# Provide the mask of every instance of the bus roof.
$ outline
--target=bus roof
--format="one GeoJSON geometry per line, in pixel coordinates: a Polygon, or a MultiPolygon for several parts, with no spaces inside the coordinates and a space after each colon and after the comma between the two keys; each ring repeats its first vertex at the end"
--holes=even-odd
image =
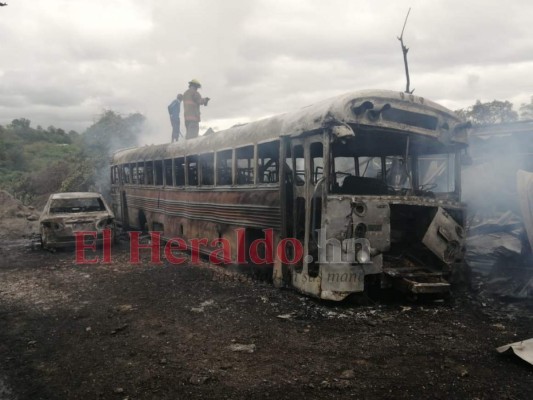
{"type": "Polygon", "coordinates": [[[113,159],[114,164],[152,159],[170,158],[190,154],[200,154],[274,140],[284,136],[296,137],[308,132],[317,132],[325,128],[337,125],[349,125],[354,129],[377,128],[420,135],[437,140],[446,140],[456,143],[466,143],[466,132],[456,132],[455,127],[462,131],[462,121],[451,111],[433,102],[418,96],[401,92],[378,90],[352,92],[322,101],[293,112],[288,112],[237,126],[193,139],[164,144],[125,149],[114,152],[113,159]],[[396,110],[389,119],[379,118],[379,113],[387,109],[396,110]],[[377,119],[370,119],[367,110],[371,110],[378,115],[377,119]],[[442,137],[443,126],[446,126],[446,139],[442,137]]]}

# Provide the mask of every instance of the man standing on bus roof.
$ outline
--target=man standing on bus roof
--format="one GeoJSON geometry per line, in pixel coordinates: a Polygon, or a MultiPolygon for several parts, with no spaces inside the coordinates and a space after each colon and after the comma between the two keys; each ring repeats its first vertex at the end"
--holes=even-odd
{"type": "Polygon", "coordinates": [[[170,105],[168,106],[168,110],[171,122],[172,127],[172,131],[171,142],[178,141],[180,134],[181,136],[180,127],[180,116],[181,102],[184,95],[178,94],[176,99],[172,101],[170,105]]]}
{"type": "Polygon", "coordinates": [[[186,139],[190,139],[198,137],[199,132],[200,112],[200,105],[207,106],[210,99],[208,97],[202,98],[198,90],[201,86],[200,81],[194,79],[189,82],[189,88],[183,95],[184,115],[186,130],[186,139]]]}

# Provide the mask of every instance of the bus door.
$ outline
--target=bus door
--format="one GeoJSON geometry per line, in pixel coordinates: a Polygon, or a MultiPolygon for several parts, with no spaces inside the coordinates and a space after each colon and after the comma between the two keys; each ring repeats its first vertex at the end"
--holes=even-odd
{"type": "Polygon", "coordinates": [[[288,232],[300,243],[304,253],[298,258],[299,254],[294,254],[296,262],[292,267],[292,285],[303,292],[318,296],[320,295],[320,282],[318,257],[317,230],[321,227],[322,205],[322,194],[325,187],[323,135],[317,135],[304,138],[291,139],[290,150],[291,159],[287,160],[292,170],[292,210],[291,223],[288,232]]]}
{"type": "Polygon", "coordinates": [[[121,190],[121,209],[122,213],[121,214],[122,224],[122,228],[124,229],[128,229],[129,227],[129,221],[128,208],[126,194],[125,190],[121,190]]]}
{"type": "Polygon", "coordinates": [[[120,196],[122,176],[122,172],[118,165],[112,165],[110,171],[110,184],[111,182],[110,189],[111,199],[108,198],[107,200],[111,200],[111,207],[114,214],[117,219],[121,216],[122,210],[120,202],[120,196]]]}
{"type": "Polygon", "coordinates": [[[114,166],[117,172],[112,174],[112,183],[111,190],[113,209],[115,216],[119,225],[126,228],[128,225],[128,219],[126,199],[126,193],[124,188],[124,184],[129,183],[131,175],[129,163],[120,167],[118,166],[114,166]]]}

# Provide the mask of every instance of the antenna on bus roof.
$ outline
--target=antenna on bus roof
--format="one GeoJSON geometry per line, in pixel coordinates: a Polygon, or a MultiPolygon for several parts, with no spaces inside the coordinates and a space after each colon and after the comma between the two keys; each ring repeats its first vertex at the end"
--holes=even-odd
{"type": "Polygon", "coordinates": [[[403,35],[411,8],[409,8],[408,12],[405,19],[401,34],[397,39],[400,41],[403,55],[405,69],[406,77],[406,86],[405,93],[413,94],[414,90],[410,90],[410,82],[409,71],[408,67],[407,54],[409,49],[404,45],[403,40],[403,35]]]}

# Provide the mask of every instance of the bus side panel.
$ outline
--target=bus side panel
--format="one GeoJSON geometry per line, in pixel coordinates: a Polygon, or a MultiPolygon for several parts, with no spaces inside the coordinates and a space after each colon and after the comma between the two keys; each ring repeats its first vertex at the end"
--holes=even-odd
{"type": "Polygon", "coordinates": [[[214,239],[225,239],[230,244],[232,261],[237,263],[238,253],[239,239],[238,229],[252,230],[263,239],[264,235],[263,230],[272,229],[278,238],[281,227],[281,215],[279,191],[280,187],[220,190],[185,190],[181,188],[166,189],[158,188],[135,187],[129,188],[126,198],[128,205],[129,222],[132,227],[142,228],[142,218],[144,214],[149,230],[160,230],[166,239],[179,237],[185,239],[188,243],[192,239],[207,239],[208,246],[202,245],[205,250],[213,250],[217,247],[210,246],[214,239]]]}

